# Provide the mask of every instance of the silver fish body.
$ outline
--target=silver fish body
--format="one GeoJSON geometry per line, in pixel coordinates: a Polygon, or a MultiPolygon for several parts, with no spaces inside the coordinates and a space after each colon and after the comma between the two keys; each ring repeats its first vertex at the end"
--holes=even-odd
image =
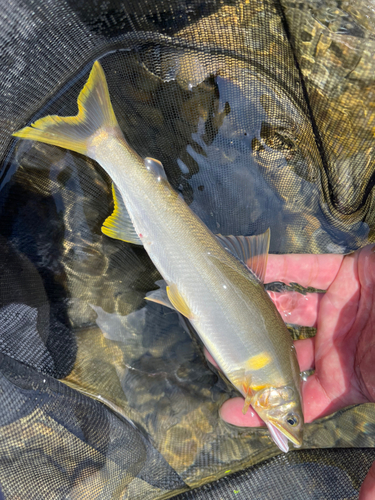
{"type": "Polygon", "coordinates": [[[47,117],[16,133],[20,137],[38,140],[71,148],[96,160],[112,179],[121,198],[138,238],[168,285],[168,295],[174,307],[188,317],[206,347],[227,377],[266,422],[276,443],[284,451],[288,451],[287,438],[299,447],[302,442],[303,415],[301,408],[299,367],[289,332],[259,279],[238,259],[226,249],[173,189],[168,182],[161,166],[156,160],[141,158],[126,142],[117,124],[111,105],[103,71],[96,62],[89,79],[78,100],[80,112],[75,118],[47,117]]]}
{"type": "Polygon", "coordinates": [[[265,381],[275,388],[286,385],[300,377],[289,332],[271,300],[259,280],[222,246],[211,232],[172,188],[164,177],[158,177],[146,168],[143,160],[139,156],[135,167],[135,154],[124,140],[108,138],[89,149],[90,156],[96,159],[111,177],[119,190],[138,234],[149,256],[167,283],[176,286],[192,314],[190,320],[205,345],[227,377],[236,387],[240,387],[246,376],[250,376],[252,385],[261,386],[265,381]],[[258,370],[246,369],[246,365],[253,356],[268,352],[273,361],[258,370]]]}

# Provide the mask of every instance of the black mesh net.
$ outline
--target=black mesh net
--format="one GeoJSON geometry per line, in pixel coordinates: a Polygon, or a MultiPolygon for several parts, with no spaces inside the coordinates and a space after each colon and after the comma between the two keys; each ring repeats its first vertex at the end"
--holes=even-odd
{"type": "MultiPolygon", "coordinates": [[[[169,181],[214,233],[246,235],[271,230],[272,253],[348,253],[374,240],[374,76],[375,14],[366,2],[334,1],[145,1],[13,0],[2,3],[0,39],[0,149],[2,158],[0,208],[0,316],[1,322],[0,345],[0,498],[98,498],[159,499],[181,494],[178,498],[354,499],[373,458],[375,411],[371,404],[346,409],[306,427],[304,449],[281,456],[264,429],[235,428],[221,421],[217,410],[235,391],[207,366],[200,344],[190,326],[176,314],[143,299],[160,277],[143,249],[105,237],[100,227],[113,208],[110,179],[96,163],[80,155],[50,146],[11,138],[12,132],[46,114],[74,115],[77,98],[94,60],[99,59],[105,71],[116,116],[129,144],[143,157],[151,156],[163,162],[169,181]]],[[[302,337],[314,332],[294,328],[294,335],[302,337]]]]}

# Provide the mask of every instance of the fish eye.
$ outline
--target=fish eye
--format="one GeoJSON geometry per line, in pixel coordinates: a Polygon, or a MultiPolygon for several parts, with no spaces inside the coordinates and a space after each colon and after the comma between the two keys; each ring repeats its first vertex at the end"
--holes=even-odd
{"type": "Polygon", "coordinates": [[[286,420],[289,425],[294,426],[298,425],[298,419],[295,415],[291,414],[292,415],[288,415],[286,420]]]}

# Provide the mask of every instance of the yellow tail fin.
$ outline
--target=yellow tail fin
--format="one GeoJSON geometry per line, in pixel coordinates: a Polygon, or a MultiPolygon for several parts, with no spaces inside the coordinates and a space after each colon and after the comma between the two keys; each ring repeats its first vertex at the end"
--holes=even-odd
{"type": "Polygon", "coordinates": [[[113,111],[104,72],[100,64],[97,60],[93,66],[86,84],[80,93],[78,99],[78,115],[71,117],[48,116],[38,120],[29,127],[26,127],[14,133],[13,136],[59,146],[88,156],[88,148],[91,136],[96,133],[100,129],[104,129],[113,133],[113,129],[119,130],[116,118],[113,111]]]}

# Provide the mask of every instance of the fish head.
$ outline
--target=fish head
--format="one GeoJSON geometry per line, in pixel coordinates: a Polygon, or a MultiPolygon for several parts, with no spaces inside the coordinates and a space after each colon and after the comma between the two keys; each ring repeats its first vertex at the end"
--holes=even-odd
{"type": "Polygon", "coordinates": [[[264,420],[276,445],[284,452],[288,452],[288,441],[291,441],[297,449],[302,445],[304,420],[302,411],[300,394],[292,384],[280,387],[269,387],[259,391],[253,396],[251,404],[260,417],[264,420]]]}

